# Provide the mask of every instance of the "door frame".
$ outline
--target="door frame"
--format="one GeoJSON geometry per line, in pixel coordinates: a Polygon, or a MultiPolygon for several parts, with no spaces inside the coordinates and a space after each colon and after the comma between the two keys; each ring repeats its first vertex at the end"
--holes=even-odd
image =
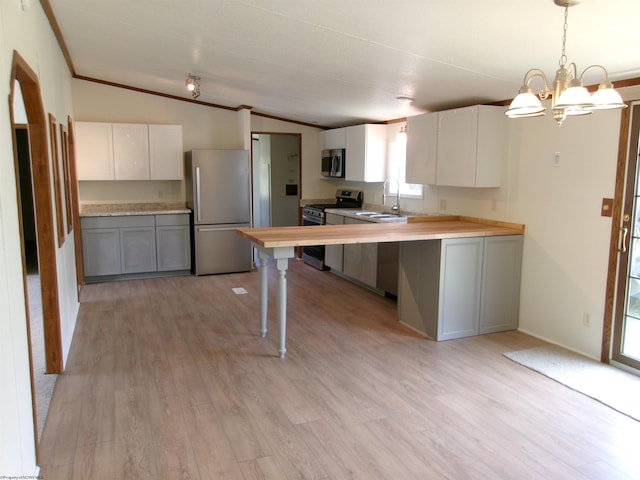
{"type": "MultiPolygon", "coordinates": [[[[26,267],[26,257],[24,249],[24,232],[22,226],[22,209],[20,197],[19,171],[13,107],[16,81],[19,82],[26,112],[29,137],[30,159],[36,228],[36,239],[38,255],[38,266],[41,283],[42,309],[45,348],[46,372],[52,374],[62,373],[62,350],[56,256],[56,231],[53,218],[49,148],[47,133],[48,127],[37,75],[17,51],[13,51],[9,103],[14,159],[14,174],[16,178],[16,186],[20,241],[23,276],[23,286],[27,333],[30,339],[30,323],[26,267]]],[[[28,346],[32,401],[36,461],[39,461],[39,445],[37,420],[35,408],[34,377],[31,344],[29,340],[28,346]]]]}
{"type": "MultiPolygon", "coordinates": [[[[614,316],[617,312],[624,311],[624,296],[616,295],[619,280],[622,275],[626,275],[626,268],[620,268],[619,261],[619,255],[620,241],[630,241],[622,236],[623,228],[629,228],[628,222],[623,221],[623,214],[630,209],[628,203],[633,200],[628,196],[625,200],[625,193],[627,186],[628,175],[636,176],[636,164],[632,165],[630,172],[631,156],[633,156],[633,163],[638,152],[631,153],[630,148],[630,137],[632,129],[632,120],[636,125],[640,120],[640,106],[631,102],[625,102],[628,107],[621,112],[621,116],[615,186],[611,228],[608,267],[605,296],[605,306],[603,324],[601,354],[601,362],[608,363],[613,359],[612,346],[618,345],[614,336],[614,316]],[[632,119],[632,113],[636,109],[636,117],[632,119]]],[[[629,222],[635,223],[632,217],[629,222]]]]}

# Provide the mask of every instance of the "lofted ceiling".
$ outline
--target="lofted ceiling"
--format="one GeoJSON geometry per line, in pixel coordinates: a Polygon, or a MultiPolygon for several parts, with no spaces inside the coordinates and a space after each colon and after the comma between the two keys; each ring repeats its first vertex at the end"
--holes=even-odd
{"type": "MultiPolygon", "coordinates": [[[[187,72],[201,77],[201,101],[233,108],[246,104],[259,113],[326,127],[390,120],[430,111],[480,103],[491,103],[515,97],[527,70],[534,67],[541,68],[552,82],[561,52],[564,10],[548,0],[94,0],[49,0],[77,76],[190,99],[184,85],[187,72]],[[399,101],[402,96],[414,98],[413,102],[399,101]]],[[[613,82],[640,78],[640,0],[584,0],[569,9],[566,51],[569,62],[576,62],[579,72],[592,63],[606,66],[613,82]]],[[[599,84],[603,75],[595,69],[585,74],[584,85],[599,84]]]]}

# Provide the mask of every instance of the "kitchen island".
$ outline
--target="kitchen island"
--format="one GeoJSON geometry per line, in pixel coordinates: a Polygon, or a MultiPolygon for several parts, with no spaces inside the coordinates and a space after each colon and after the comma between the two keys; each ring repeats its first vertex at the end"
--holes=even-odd
{"type": "Polygon", "coordinates": [[[277,270],[277,292],[276,307],[279,326],[279,354],[282,359],[286,352],[286,273],[289,259],[294,257],[296,247],[312,245],[425,241],[474,237],[488,237],[514,235],[523,235],[524,225],[460,216],[435,217],[409,217],[406,223],[375,223],[365,224],[323,225],[312,228],[299,226],[293,227],[250,228],[237,229],[237,233],[251,241],[258,251],[259,256],[261,336],[265,336],[267,331],[268,287],[267,265],[269,257],[273,259],[277,270]]]}

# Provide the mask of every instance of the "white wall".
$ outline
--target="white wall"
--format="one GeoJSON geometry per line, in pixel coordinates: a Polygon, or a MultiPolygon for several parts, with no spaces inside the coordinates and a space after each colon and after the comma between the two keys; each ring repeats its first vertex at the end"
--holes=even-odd
{"type": "MultiPolygon", "coordinates": [[[[0,475],[32,475],[36,473],[28,355],[20,238],[9,106],[7,101],[10,91],[10,74],[14,49],[18,52],[38,75],[45,112],[54,115],[59,123],[66,123],[67,116],[71,114],[70,75],[39,2],[32,2],[28,11],[21,11],[20,2],[13,0],[0,0],[0,96],[6,100],[0,105],[0,383],[2,390],[0,397],[0,475]]],[[[75,264],[73,236],[67,235],[63,247],[56,252],[63,352],[63,360],[66,360],[78,308],[75,287],[75,264]]]]}

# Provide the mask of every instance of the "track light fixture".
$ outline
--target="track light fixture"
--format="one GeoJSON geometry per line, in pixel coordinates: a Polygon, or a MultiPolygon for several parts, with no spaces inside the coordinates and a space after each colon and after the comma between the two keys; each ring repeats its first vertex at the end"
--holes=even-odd
{"type": "Polygon", "coordinates": [[[559,61],[559,68],[556,72],[552,90],[543,71],[537,68],[530,69],[525,75],[523,85],[505,113],[509,118],[520,118],[544,115],[546,109],[540,101],[552,96],[552,112],[554,118],[560,126],[567,116],[591,114],[594,110],[626,108],[626,105],[609,80],[607,70],[601,65],[589,65],[578,77],[575,63],[567,64],[567,58],[565,52],[568,12],[568,8],[578,3],[578,0],[553,0],[555,4],[564,8],[564,23],[561,55],[559,61]],[[587,71],[594,68],[601,70],[604,74],[604,79],[595,93],[591,96],[582,83],[582,78],[587,71]],[[543,88],[534,94],[530,86],[531,81],[535,78],[541,78],[543,82],[543,88]]]}
{"type": "Polygon", "coordinates": [[[185,82],[185,87],[191,92],[194,99],[200,97],[200,83],[199,85],[200,78],[199,76],[193,75],[190,73],[188,73],[187,78],[185,82]]]}

